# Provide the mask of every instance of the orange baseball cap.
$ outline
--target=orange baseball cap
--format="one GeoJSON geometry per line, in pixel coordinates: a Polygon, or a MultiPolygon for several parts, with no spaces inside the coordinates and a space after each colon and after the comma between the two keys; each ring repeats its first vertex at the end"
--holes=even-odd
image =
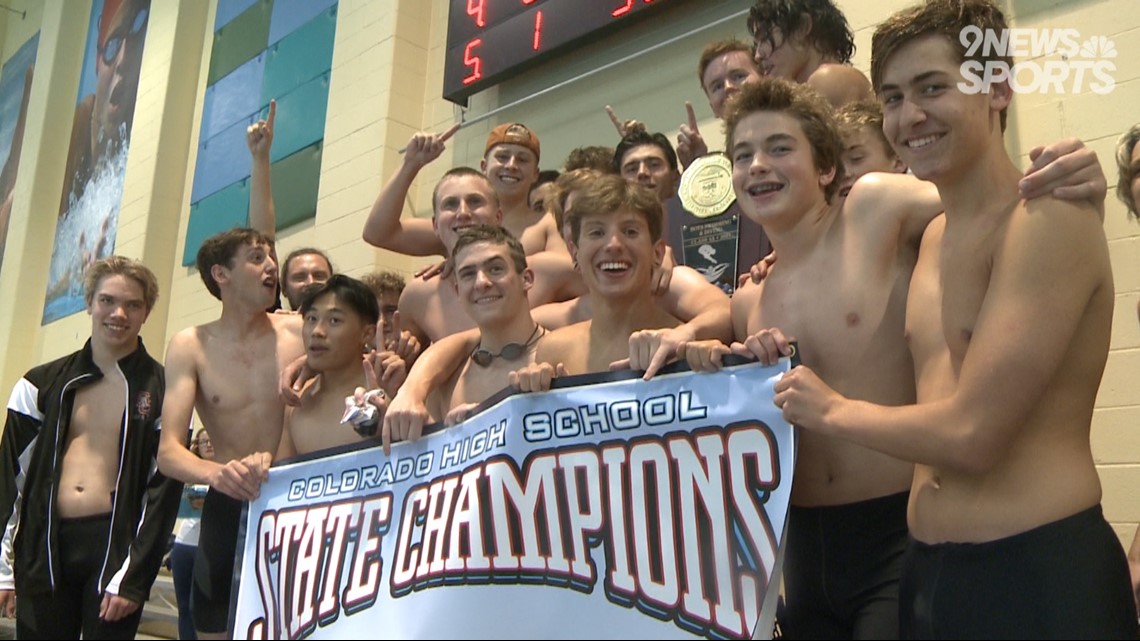
{"type": "Polygon", "coordinates": [[[532,151],[536,157],[537,161],[540,157],[540,143],[538,138],[529,128],[519,123],[504,123],[494,128],[487,138],[484,155],[496,145],[503,144],[515,144],[520,145],[532,151]]]}

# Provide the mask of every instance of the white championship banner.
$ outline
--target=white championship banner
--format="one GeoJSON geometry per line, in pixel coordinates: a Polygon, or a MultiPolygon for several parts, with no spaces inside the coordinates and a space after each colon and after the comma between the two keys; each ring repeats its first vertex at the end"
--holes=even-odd
{"type": "Polygon", "coordinates": [[[390,458],[376,445],[273,468],[258,500],[248,505],[230,619],[235,638],[669,638],[770,636],[794,458],[794,433],[772,403],[774,383],[790,365],[786,358],[777,366],[737,365],[713,374],[669,373],[645,382],[629,373],[573,377],[547,393],[499,395],[467,422],[394,447],[390,458]]]}

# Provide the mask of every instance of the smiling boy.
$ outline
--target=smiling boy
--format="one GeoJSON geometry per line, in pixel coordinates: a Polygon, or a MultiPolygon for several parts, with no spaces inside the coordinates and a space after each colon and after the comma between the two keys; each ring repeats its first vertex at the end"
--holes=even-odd
{"type": "MultiPolygon", "coordinates": [[[[842,393],[886,405],[905,404],[915,397],[913,367],[904,334],[906,292],[924,228],[942,208],[935,186],[905,175],[876,173],[857,182],[844,202],[838,199],[842,144],[828,104],[810,88],[772,77],[745,87],[729,106],[727,119],[734,188],[744,213],[763,225],[780,259],[760,285],[743,287],[733,298],[734,352],[770,362],[787,350],[789,336],[798,340],[800,359],[842,393]]],[[[898,635],[898,578],[906,537],[907,494],[913,474],[911,463],[859,444],[806,431],[799,440],[789,522],[785,583],[787,609],[781,616],[781,627],[789,638],[892,638],[898,635]]],[[[727,346],[705,342],[686,345],[686,357],[693,369],[716,369],[727,346]]]]}
{"type": "Polygon", "coordinates": [[[318,374],[319,378],[304,390],[301,406],[286,408],[282,437],[274,459],[278,461],[294,456],[359,442],[363,438],[349,425],[340,423],[345,411],[345,398],[353,395],[357,387],[368,386],[363,369],[364,355],[372,349],[380,313],[378,301],[370,288],[362,282],[341,273],[324,282],[313,285],[304,291],[299,310],[303,320],[302,337],[305,346],[308,367],[318,374]]]}
{"type": "Polygon", "coordinates": [[[882,403],[822,383],[828,374],[805,367],[793,369],[777,385],[776,402],[789,420],[813,433],[917,463],[907,511],[910,534],[900,581],[900,630],[903,637],[996,638],[1137,638],[1137,621],[1123,551],[1100,509],[1101,489],[1089,442],[1092,411],[1107,355],[1114,297],[1111,267],[1101,221],[1091,206],[1047,196],[1025,201],[1017,186],[1022,177],[1004,147],[1005,113],[1013,94],[1008,82],[993,83],[983,93],[964,93],[961,65],[968,58],[957,36],[970,25],[995,34],[1007,29],[1003,15],[985,0],[935,0],[895,15],[878,27],[873,40],[872,75],[884,106],[884,133],[915,175],[935,183],[946,211],[927,227],[906,296],[905,337],[914,364],[916,403],[882,403]]]}
{"type": "Polygon", "coordinates": [[[91,337],[80,351],[31,369],[16,385],[8,402],[7,420],[0,445],[0,503],[6,532],[0,564],[0,613],[14,617],[20,639],[134,638],[178,510],[181,485],[154,470],[164,389],[163,367],[147,353],[138,334],[159,296],[156,276],[141,263],[117,255],[93,263],[85,275],[86,299],[91,320],[91,337]]]}

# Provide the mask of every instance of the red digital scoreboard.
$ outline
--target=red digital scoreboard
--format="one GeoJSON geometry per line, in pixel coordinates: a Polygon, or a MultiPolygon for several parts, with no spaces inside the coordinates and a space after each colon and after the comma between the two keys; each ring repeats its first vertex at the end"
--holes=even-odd
{"type": "Polygon", "coordinates": [[[497,83],[507,76],[520,71],[576,44],[580,45],[622,26],[660,6],[679,4],[685,0],[450,0],[444,79],[443,98],[464,106],[469,96],[497,83]]]}

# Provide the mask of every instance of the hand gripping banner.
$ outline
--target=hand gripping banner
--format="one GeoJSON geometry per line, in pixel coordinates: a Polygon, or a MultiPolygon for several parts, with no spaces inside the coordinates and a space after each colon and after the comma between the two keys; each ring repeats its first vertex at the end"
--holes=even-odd
{"type": "Polygon", "coordinates": [[[666,638],[770,636],[778,582],[778,562],[792,480],[795,434],[772,403],[774,382],[790,367],[786,358],[778,366],[737,365],[712,374],[683,372],[661,375],[650,381],[608,374],[569,378],[549,393],[502,393],[465,423],[392,448],[390,459],[376,445],[273,468],[258,500],[248,506],[232,616],[234,638],[666,638]]]}

